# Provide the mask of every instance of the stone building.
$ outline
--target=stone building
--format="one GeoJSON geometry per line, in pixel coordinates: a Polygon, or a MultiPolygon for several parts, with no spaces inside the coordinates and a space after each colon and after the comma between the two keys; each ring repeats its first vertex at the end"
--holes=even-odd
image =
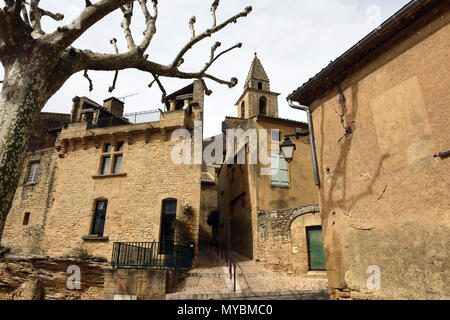
{"type": "Polygon", "coordinates": [[[288,99],[311,108],[315,135],[320,179],[319,200],[324,238],[328,279],[333,298],[417,299],[448,299],[450,295],[448,283],[449,271],[450,196],[450,164],[448,156],[450,137],[449,107],[450,95],[450,75],[448,70],[450,47],[450,10],[447,2],[436,0],[422,0],[411,2],[314,77],[291,94],[288,99]]]}
{"type": "MultiPolygon", "coordinates": [[[[202,165],[194,162],[194,140],[190,152],[187,156],[188,162],[179,164],[173,161],[173,149],[181,142],[170,138],[176,129],[182,129],[193,135],[195,122],[203,120],[203,86],[199,80],[194,83],[166,97],[166,111],[148,114],[123,115],[124,104],[116,98],[108,99],[101,105],[87,98],[74,98],[71,114],[62,116],[66,123],[44,134],[49,137],[55,131],[54,139],[47,138],[46,143],[33,153],[28,154],[21,184],[16,193],[12,208],[8,216],[1,244],[11,248],[13,253],[28,254],[43,254],[51,256],[67,256],[83,252],[110,260],[114,242],[180,241],[172,228],[173,219],[185,220],[190,228],[194,244],[198,239],[200,210],[201,212],[202,165]],[[186,214],[186,207],[190,208],[191,215],[186,214]]],[[[201,142],[203,132],[199,130],[196,134],[201,142]]]]}
{"type": "Polygon", "coordinates": [[[255,53],[244,87],[244,91],[236,103],[238,118],[227,117],[223,124],[223,131],[227,138],[226,158],[218,173],[219,193],[219,208],[221,215],[219,225],[219,239],[226,244],[228,248],[273,269],[299,273],[306,273],[311,270],[325,270],[325,260],[323,252],[317,194],[315,190],[310,149],[308,137],[300,137],[297,144],[296,157],[292,163],[287,163],[280,151],[280,143],[285,135],[295,134],[297,127],[307,133],[307,124],[278,117],[278,94],[271,91],[269,78],[255,53]],[[230,129],[235,131],[237,138],[231,138],[230,129]],[[252,132],[255,132],[256,144],[252,140],[252,132]]]}

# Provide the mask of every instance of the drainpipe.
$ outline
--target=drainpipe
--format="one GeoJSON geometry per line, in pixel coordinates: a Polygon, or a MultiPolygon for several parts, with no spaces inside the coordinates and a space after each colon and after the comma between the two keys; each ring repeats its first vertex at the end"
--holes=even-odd
{"type": "Polygon", "coordinates": [[[306,111],[307,115],[308,127],[309,132],[311,149],[313,165],[314,170],[315,184],[320,187],[320,182],[319,178],[317,161],[316,154],[315,142],[314,135],[312,119],[311,115],[310,108],[306,106],[293,104],[291,100],[287,100],[290,107],[294,109],[305,111],[306,111]]]}

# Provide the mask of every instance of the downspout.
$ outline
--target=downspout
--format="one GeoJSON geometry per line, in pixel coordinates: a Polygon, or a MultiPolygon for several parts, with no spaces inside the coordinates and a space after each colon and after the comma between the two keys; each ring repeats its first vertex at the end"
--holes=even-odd
{"type": "Polygon", "coordinates": [[[292,100],[287,100],[290,107],[294,109],[305,111],[306,111],[307,115],[308,127],[310,139],[311,152],[314,171],[315,184],[320,187],[320,182],[319,178],[317,160],[316,154],[315,141],[311,113],[310,108],[306,106],[298,105],[292,103],[292,100]]]}

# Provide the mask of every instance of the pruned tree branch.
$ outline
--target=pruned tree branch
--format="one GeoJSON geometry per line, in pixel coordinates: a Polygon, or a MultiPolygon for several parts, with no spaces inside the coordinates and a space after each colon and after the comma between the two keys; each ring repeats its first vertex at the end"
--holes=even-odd
{"type": "Polygon", "coordinates": [[[219,0],[215,0],[212,5],[211,7],[212,19],[213,20],[212,25],[213,28],[216,27],[216,11],[219,5],[219,0]]]}
{"type": "Polygon", "coordinates": [[[159,79],[159,76],[153,73],[152,72],[152,77],[153,75],[154,79],[149,85],[149,88],[156,82],[158,85],[162,93],[161,102],[164,103],[167,95],[164,87],[159,79]]]}
{"type": "Polygon", "coordinates": [[[236,48],[240,48],[242,47],[242,43],[239,43],[223,51],[216,56],[214,56],[216,49],[221,45],[220,42],[216,42],[214,46],[211,49],[211,55],[210,60],[200,72],[201,73],[202,73],[206,72],[211,65],[221,56],[230,51],[236,48]]]}
{"type": "Polygon", "coordinates": [[[88,70],[85,70],[83,76],[88,80],[89,84],[89,91],[91,92],[93,89],[93,83],[88,74],[88,70]]]}
{"type": "Polygon", "coordinates": [[[189,25],[191,32],[191,39],[194,39],[195,37],[195,29],[194,25],[196,22],[196,17],[194,16],[192,16],[189,21],[189,25]]]}
{"type": "MultiPolygon", "coordinates": [[[[114,91],[116,84],[118,76],[119,71],[117,70],[116,69],[115,73],[112,86],[109,87],[108,91],[110,92],[114,91]]],[[[117,41],[114,37],[110,42],[114,47],[116,54],[120,53],[119,52],[117,45],[117,41]]]]}
{"type": "Polygon", "coordinates": [[[121,25],[122,29],[123,28],[128,47],[129,51],[135,48],[136,46],[130,29],[131,21],[133,13],[133,3],[130,3],[125,5],[121,6],[121,9],[123,13],[124,17],[124,19],[121,25]]]}
{"type": "Polygon", "coordinates": [[[58,28],[55,32],[48,36],[51,40],[55,41],[61,50],[65,50],[69,46],[93,25],[102,19],[107,15],[124,5],[135,0],[101,0],[93,5],[87,5],[91,2],[86,0],[86,8],[68,25],[58,28]]]}
{"type": "Polygon", "coordinates": [[[171,67],[175,67],[180,65],[180,61],[188,50],[190,50],[195,44],[217,32],[221,30],[229,24],[233,22],[235,23],[240,17],[245,17],[252,11],[252,7],[248,7],[243,11],[230,18],[224,22],[210,29],[208,29],[199,35],[193,38],[183,47],[174,60],[171,65],[171,67]]]}

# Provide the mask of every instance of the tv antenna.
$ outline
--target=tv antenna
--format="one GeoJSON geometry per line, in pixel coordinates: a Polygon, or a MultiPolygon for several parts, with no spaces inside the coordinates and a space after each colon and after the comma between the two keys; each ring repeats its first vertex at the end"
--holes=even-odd
{"type": "Polygon", "coordinates": [[[121,100],[124,104],[125,103],[125,99],[133,96],[139,95],[139,93],[132,93],[134,94],[125,95],[127,96],[118,97],[117,99],[121,100]]]}

